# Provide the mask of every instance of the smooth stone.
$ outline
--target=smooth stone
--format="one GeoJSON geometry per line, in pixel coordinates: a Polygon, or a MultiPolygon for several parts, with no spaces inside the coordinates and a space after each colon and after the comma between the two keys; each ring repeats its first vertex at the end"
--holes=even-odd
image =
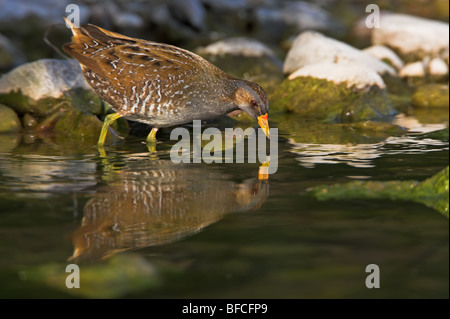
{"type": "Polygon", "coordinates": [[[394,67],[398,70],[402,68],[404,66],[404,62],[402,60],[394,51],[387,47],[382,45],[374,45],[362,50],[362,51],[367,53],[381,61],[385,60],[394,67]]]}
{"type": "Polygon", "coordinates": [[[364,65],[373,70],[379,74],[388,74],[396,76],[396,72],[394,68],[367,53],[353,47],[347,44],[325,36],[320,33],[311,31],[307,31],[300,34],[295,40],[292,47],[289,51],[285,60],[283,70],[286,73],[291,73],[302,67],[311,64],[322,63],[326,62],[339,64],[342,63],[356,63],[360,65],[364,65]]]}
{"type": "Polygon", "coordinates": [[[440,58],[433,58],[428,64],[428,72],[430,75],[443,76],[447,75],[449,72],[449,68],[447,64],[440,58]]]}
{"type": "Polygon", "coordinates": [[[372,43],[384,45],[388,46],[394,49],[402,55],[412,55],[417,58],[422,58],[426,56],[438,56],[448,50],[449,46],[449,24],[444,22],[422,18],[404,14],[384,13],[381,14],[380,22],[381,28],[372,28],[372,43]]]}
{"type": "Polygon", "coordinates": [[[14,69],[0,78],[0,102],[9,106],[15,110],[18,114],[30,113],[39,116],[45,116],[53,112],[59,108],[60,101],[68,99],[65,95],[72,91],[81,89],[85,91],[91,91],[90,87],[86,83],[81,71],[79,64],[76,60],[66,60],[44,59],[22,65],[14,69]]]}
{"type": "Polygon", "coordinates": [[[228,54],[235,55],[240,55],[248,57],[260,57],[265,56],[276,57],[275,53],[267,46],[261,42],[257,40],[249,38],[243,37],[237,37],[235,38],[230,38],[218,41],[208,45],[204,47],[199,48],[197,51],[200,55],[204,55],[208,54],[213,55],[224,55],[228,54]]]}
{"type": "Polygon", "coordinates": [[[85,81],[79,64],[75,59],[67,60],[44,59],[33,62],[27,63],[16,68],[10,72],[4,75],[0,79],[0,93],[9,93],[13,91],[21,91],[23,95],[28,97],[36,101],[41,99],[50,97],[55,98],[59,98],[63,96],[64,92],[77,88],[90,89],[85,81]]]}
{"type": "Polygon", "coordinates": [[[406,64],[406,65],[399,70],[399,76],[403,78],[406,77],[424,77],[426,73],[424,65],[422,61],[417,61],[415,62],[406,64]]]}
{"type": "Polygon", "coordinates": [[[16,113],[10,108],[2,104],[0,104],[0,133],[8,133],[17,132],[21,130],[22,126],[21,127],[21,122],[16,113]]]}
{"type": "Polygon", "coordinates": [[[339,63],[323,62],[304,66],[298,69],[288,77],[290,81],[298,77],[310,77],[322,79],[338,84],[344,83],[349,88],[353,87],[360,90],[373,86],[376,86],[383,90],[386,86],[381,76],[372,69],[364,65],[357,63],[339,63]]]}

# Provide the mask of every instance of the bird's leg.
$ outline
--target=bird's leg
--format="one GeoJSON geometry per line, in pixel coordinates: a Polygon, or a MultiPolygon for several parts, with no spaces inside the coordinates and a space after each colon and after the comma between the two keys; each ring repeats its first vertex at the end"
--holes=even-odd
{"type": "Polygon", "coordinates": [[[154,127],[150,132],[146,139],[146,141],[148,148],[149,152],[155,152],[156,150],[156,134],[158,130],[158,128],[154,127]]]}
{"type": "Polygon", "coordinates": [[[121,115],[117,113],[113,113],[106,116],[102,127],[100,136],[98,141],[97,146],[102,147],[104,145],[107,133],[110,126],[113,123],[119,118],[121,117],[121,115]]]}
{"type": "Polygon", "coordinates": [[[156,142],[156,134],[158,130],[158,128],[154,127],[150,132],[146,139],[147,144],[155,144],[156,142]]]}

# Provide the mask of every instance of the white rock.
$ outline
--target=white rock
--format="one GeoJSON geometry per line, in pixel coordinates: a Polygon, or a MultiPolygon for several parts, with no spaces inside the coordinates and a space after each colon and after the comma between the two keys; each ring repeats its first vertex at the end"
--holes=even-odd
{"type": "Polygon", "coordinates": [[[281,10],[281,14],[283,19],[288,25],[292,25],[296,27],[300,30],[311,29],[322,30],[329,29],[331,21],[333,20],[331,15],[326,11],[316,4],[303,1],[298,1],[289,3],[281,10]]]}
{"type": "Polygon", "coordinates": [[[399,75],[401,77],[424,77],[425,75],[425,69],[424,65],[422,61],[419,61],[411,63],[405,65],[401,70],[400,68],[399,75]]]}
{"type": "Polygon", "coordinates": [[[36,100],[49,97],[58,98],[62,96],[67,91],[71,89],[78,88],[90,89],[83,77],[79,64],[75,59],[69,60],[44,59],[24,64],[4,75],[0,79],[0,93],[8,93],[12,91],[16,91],[21,90],[22,94],[36,100]]]}
{"type": "Polygon", "coordinates": [[[393,51],[387,47],[382,45],[375,45],[362,50],[362,51],[367,53],[376,58],[380,60],[388,60],[397,70],[401,69],[404,65],[404,63],[400,57],[393,51]]]}
{"type": "Polygon", "coordinates": [[[440,58],[432,58],[428,65],[428,71],[430,75],[434,75],[438,76],[447,75],[449,71],[449,68],[445,62],[440,58]]]}
{"type": "Polygon", "coordinates": [[[372,43],[377,44],[383,44],[395,49],[401,54],[409,54],[413,53],[421,57],[428,56],[436,56],[443,53],[449,46],[449,24],[444,22],[436,21],[403,14],[382,13],[380,20],[380,28],[374,28],[372,32],[372,43]]]}
{"type": "Polygon", "coordinates": [[[235,38],[231,38],[218,41],[207,46],[197,50],[200,54],[223,55],[227,54],[234,55],[240,55],[250,57],[260,57],[265,55],[273,57],[275,56],[274,52],[268,47],[264,44],[256,40],[248,38],[242,37],[235,38]]]}
{"type": "Polygon", "coordinates": [[[114,16],[114,21],[115,25],[121,28],[141,28],[143,27],[145,23],[143,19],[138,15],[134,13],[128,12],[120,12],[114,16]]]}
{"type": "Polygon", "coordinates": [[[314,64],[310,64],[298,69],[288,77],[291,80],[300,77],[306,77],[310,76],[316,78],[328,80],[337,84],[346,83],[348,87],[354,87],[358,89],[364,89],[373,86],[377,86],[382,89],[386,87],[385,83],[379,74],[372,69],[362,64],[356,63],[343,63],[322,62],[314,64]]]}
{"type": "Polygon", "coordinates": [[[395,76],[396,72],[394,68],[368,54],[349,45],[331,38],[326,37],[320,33],[311,31],[307,31],[300,34],[295,40],[285,59],[283,70],[286,73],[291,73],[301,67],[311,64],[324,62],[335,63],[354,63],[360,65],[364,65],[380,74],[388,73],[395,76]]]}

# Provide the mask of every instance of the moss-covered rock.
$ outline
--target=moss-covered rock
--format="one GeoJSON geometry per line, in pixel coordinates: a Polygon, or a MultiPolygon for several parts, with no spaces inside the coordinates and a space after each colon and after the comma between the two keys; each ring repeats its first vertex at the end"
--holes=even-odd
{"type": "Polygon", "coordinates": [[[67,282],[74,283],[75,270],[70,269],[66,272],[67,263],[50,263],[27,268],[20,270],[21,279],[34,283],[42,284],[48,287],[59,290],[65,293],[86,298],[116,298],[141,291],[153,288],[160,284],[161,279],[155,266],[144,258],[138,255],[129,253],[115,256],[102,263],[88,264],[83,264],[79,265],[79,288],[68,289],[67,282]]]}
{"type": "Polygon", "coordinates": [[[17,132],[21,130],[22,126],[21,127],[21,122],[16,113],[10,108],[2,104],[0,104],[0,133],[4,133],[17,132]]]}
{"type": "MultiPolygon", "coordinates": [[[[68,140],[76,143],[80,143],[90,145],[94,145],[97,143],[103,123],[95,116],[89,113],[76,109],[70,109],[62,111],[55,122],[53,130],[57,141],[62,143],[68,140]]],[[[118,119],[112,126],[116,132],[120,132],[121,136],[126,136],[128,133],[128,125],[127,121],[123,119],[118,119]]],[[[114,137],[114,135],[109,131],[106,140],[110,144],[114,137]]]]}
{"type": "Polygon", "coordinates": [[[309,77],[299,77],[292,80],[285,79],[281,84],[269,98],[271,102],[271,109],[280,110],[284,110],[298,114],[305,118],[321,120],[326,122],[345,123],[380,119],[394,115],[396,112],[393,107],[386,91],[375,86],[366,91],[348,88],[346,84],[336,84],[326,80],[309,77]]]}
{"type": "Polygon", "coordinates": [[[373,181],[357,181],[344,184],[340,184],[329,186],[317,186],[308,191],[319,200],[328,200],[332,199],[336,200],[349,199],[380,199],[403,200],[408,200],[422,203],[444,214],[448,219],[449,215],[449,167],[447,167],[435,175],[422,182],[414,181],[389,181],[385,182],[373,181]]]}
{"type": "Polygon", "coordinates": [[[412,102],[414,106],[424,108],[449,108],[449,86],[442,84],[428,84],[420,87],[415,92],[412,97],[412,102]]]}

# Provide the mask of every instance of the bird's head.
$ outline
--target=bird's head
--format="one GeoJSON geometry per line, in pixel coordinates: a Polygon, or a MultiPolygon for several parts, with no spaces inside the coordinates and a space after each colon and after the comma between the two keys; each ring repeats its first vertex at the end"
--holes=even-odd
{"type": "Polygon", "coordinates": [[[242,80],[239,86],[236,90],[234,94],[234,100],[239,109],[243,111],[249,115],[249,116],[258,121],[258,123],[267,137],[270,138],[270,131],[268,121],[268,116],[269,102],[267,96],[265,92],[258,84],[248,81],[242,80]]]}

